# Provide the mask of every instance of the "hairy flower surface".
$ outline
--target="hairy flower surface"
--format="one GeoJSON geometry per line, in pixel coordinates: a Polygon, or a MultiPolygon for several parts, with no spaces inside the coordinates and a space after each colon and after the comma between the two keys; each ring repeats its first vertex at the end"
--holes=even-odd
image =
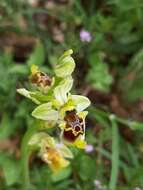
{"type": "Polygon", "coordinates": [[[62,134],[61,136],[63,141],[66,143],[74,145],[79,148],[85,148],[86,143],[85,140],[85,113],[87,112],[81,112],[77,114],[75,109],[71,111],[67,111],[64,118],[64,121],[61,126],[62,128],[62,134]]]}

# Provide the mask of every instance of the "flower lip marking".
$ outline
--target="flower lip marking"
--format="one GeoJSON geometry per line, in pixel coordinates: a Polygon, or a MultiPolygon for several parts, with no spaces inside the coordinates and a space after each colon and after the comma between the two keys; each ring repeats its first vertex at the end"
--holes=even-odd
{"type": "Polygon", "coordinates": [[[47,87],[45,86],[50,86],[52,82],[52,79],[46,74],[42,72],[39,71],[35,73],[31,76],[31,81],[33,84],[37,84],[36,85],[41,87],[42,86],[47,87]]]}
{"type": "Polygon", "coordinates": [[[73,111],[67,111],[65,116],[64,119],[66,122],[66,124],[63,135],[65,136],[63,137],[69,141],[75,141],[76,139],[79,135],[83,135],[84,133],[84,123],[83,119],[79,117],[76,113],[76,110],[71,110],[73,111]]]}

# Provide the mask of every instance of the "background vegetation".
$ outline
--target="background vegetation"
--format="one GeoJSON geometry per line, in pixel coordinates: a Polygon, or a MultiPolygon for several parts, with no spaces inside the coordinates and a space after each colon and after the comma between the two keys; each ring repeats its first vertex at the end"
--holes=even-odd
{"type": "Polygon", "coordinates": [[[74,51],[74,58],[76,62],[76,70],[74,73],[75,84],[74,89],[77,93],[88,96],[92,102],[86,124],[86,136],[88,144],[93,146],[93,150],[90,153],[86,151],[74,151],[75,157],[70,166],[57,175],[52,174],[48,167],[34,155],[30,158],[30,172],[32,185],[30,190],[103,190],[107,189],[118,190],[139,190],[143,189],[143,124],[143,4],[142,0],[54,0],[1,0],[0,3],[0,190],[19,190],[22,182],[20,172],[20,145],[22,137],[27,127],[31,125],[33,119],[30,114],[34,106],[30,101],[21,97],[16,93],[16,89],[28,85],[28,76],[31,64],[38,64],[48,75],[52,74],[51,70],[59,56],[66,50],[72,48],[74,51]],[[82,39],[81,32],[83,30],[89,32],[91,39],[87,41],[82,39]]]}

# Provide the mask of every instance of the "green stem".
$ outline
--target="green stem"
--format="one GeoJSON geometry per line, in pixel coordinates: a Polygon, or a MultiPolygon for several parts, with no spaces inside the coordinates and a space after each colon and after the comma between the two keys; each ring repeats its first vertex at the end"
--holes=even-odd
{"type": "MultiPolygon", "coordinates": [[[[143,131],[143,123],[129,120],[127,119],[121,118],[117,116],[115,118],[116,122],[120,123],[128,127],[133,130],[139,130],[143,131]]],[[[96,116],[93,114],[98,114],[105,118],[109,119],[112,114],[113,113],[106,112],[98,108],[92,107],[90,110],[91,115],[94,117],[96,116]]]]}
{"type": "Polygon", "coordinates": [[[21,150],[21,158],[22,174],[22,179],[23,177],[22,185],[22,189],[24,190],[28,190],[30,186],[30,182],[29,169],[29,157],[31,153],[31,152],[28,147],[28,143],[32,135],[37,131],[37,127],[33,126],[29,127],[29,128],[25,134],[22,141],[21,150]]]}
{"type": "Polygon", "coordinates": [[[114,116],[109,119],[111,119],[112,129],[112,156],[111,158],[112,162],[112,166],[110,179],[109,188],[111,190],[115,190],[116,188],[118,178],[119,166],[119,133],[117,124],[115,118],[115,116],[114,116]]]}

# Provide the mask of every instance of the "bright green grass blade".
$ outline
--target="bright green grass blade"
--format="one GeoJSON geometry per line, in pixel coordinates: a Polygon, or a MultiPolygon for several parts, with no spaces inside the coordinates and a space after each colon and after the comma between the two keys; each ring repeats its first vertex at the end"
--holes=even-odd
{"type": "Polygon", "coordinates": [[[112,127],[112,155],[111,159],[112,163],[111,173],[109,187],[110,190],[115,190],[116,188],[118,178],[119,166],[119,133],[117,124],[115,118],[114,118],[115,116],[112,117],[111,115],[111,119],[110,117],[111,121],[112,127]]]}

